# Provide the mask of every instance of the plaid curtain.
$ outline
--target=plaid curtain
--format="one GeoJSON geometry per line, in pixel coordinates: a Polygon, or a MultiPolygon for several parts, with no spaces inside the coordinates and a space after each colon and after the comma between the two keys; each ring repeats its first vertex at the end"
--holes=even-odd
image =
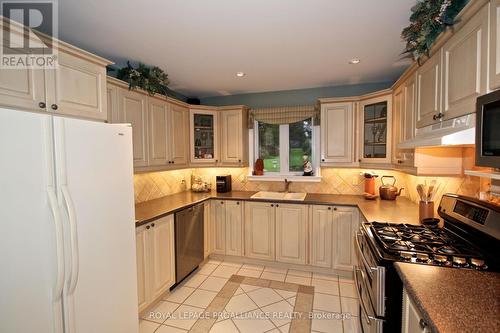
{"type": "Polygon", "coordinates": [[[312,117],[315,125],[320,125],[320,110],[319,103],[315,105],[305,106],[293,106],[277,107],[253,109],[249,110],[249,118],[248,125],[249,129],[254,128],[255,121],[257,121],[269,124],[288,124],[298,122],[312,117]]]}

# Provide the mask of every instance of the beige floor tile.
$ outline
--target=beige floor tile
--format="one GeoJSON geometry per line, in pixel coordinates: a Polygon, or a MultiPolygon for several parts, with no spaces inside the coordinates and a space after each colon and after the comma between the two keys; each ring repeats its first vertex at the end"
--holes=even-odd
{"type": "Polygon", "coordinates": [[[202,309],[186,305],[182,305],[177,308],[175,312],[172,313],[172,317],[167,319],[164,324],[178,328],[184,329],[185,330],[189,330],[194,324],[197,320],[197,316],[203,311],[202,309]]]}
{"type": "Polygon", "coordinates": [[[360,325],[358,317],[352,317],[349,319],[347,319],[343,321],[344,331],[344,333],[361,333],[362,331],[360,327],[360,325]]]}
{"type": "Polygon", "coordinates": [[[242,264],[240,263],[225,261],[220,264],[220,265],[228,267],[232,267],[241,268],[242,264]]]}
{"type": "Polygon", "coordinates": [[[188,331],[170,326],[164,325],[160,325],[160,327],[153,333],[184,333],[188,332],[188,331]]]}
{"type": "Polygon", "coordinates": [[[289,269],[288,271],[288,275],[298,276],[302,277],[306,277],[310,278],[312,275],[312,273],[308,271],[304,271],[289,269]]]}
{"type": "Polygon", "coordinates": [[[266,279],[271,280],[284,282],[286,276],[285,274],[277,273],[266,271],[264,270],[260,278],[262,279],[266,279]]]}
{"type": "Polygon", "coordinates": [[[274,328],[274,329],[264,332],[266,333],[282,333],[278,328],[274,328]]]}
{"type": "Polygon", "coordinates": [[[192,293],[185,301],[184,304],[201,308],[206,308],[215,297],[217,294],[217,292],[198,289],[192,293]]]}
{"type": "Polygon", "coordinates": [[[210,264],[208,263],[204,265],[197,271],[198,274],[209,275],[219,266],[215,264],[210,264]]]}
{"type": "Polygon", "coordinates": [[[280,326],[279,329],[280,333],[288,333],[290,328],[290,324],[285,324],[287,325],[280,326]]]}
{"type": "Polygon", "coordinates": [[[236,291],[235,290],[234,296],[237,296],[244,293],[243,288],[242,290],[240,286],[236,291]]]}
{"type": "Polygon", "coordinates": [[[189,295],[191,295],[195,288],[193,288],[182,286],[177,286],[171,293],[164,298],[164,300],[165,300],[176,303],[182,303],[186,300],[189,295]]]}
{"type": "Polygon", "coordinates": [[[168,315],[175,311],[179,304],[174,303],[166,301],[160,301],[156,306],[156,307],[149,311],[145,313],[143,317],[142,318],[147,320],[149,321],[153,321],[158,323],[162,323],[167,319],[168,315]]]}
{"type": "Polygon", "coordinates": [[[299,284],[304,285],[310,285],[311,283],[311,278],[307,277],[303,277],[290,275],[287,275],[285,282],[287,282],[299,284]]]}
{"type": "Polygon", "coordinates": [[[222,263],[222,261],[221,260],[213,259],[209,259],[207,262],[207,264],[213,264],[218,265],[222,263]]]}
{"type": "Polygon", "coordinates": [[[342,311],[345,315],[345,313],[349,313],[354,316],[358,316],[359,314],[359,304],[357,299],[355,298],[345,297],[341,297],[341,305],[342,311]]]}
{"type": "Polygon", "coordinates": [[[249,264],[243,264],[242,268],[245,269],[250,269],[255,270],[262,271],[264,270],[264,266],[263,265],[249,264]]]}
{"type": "Polygon", "coordinates": [[[214,325],[209,332],[212,333],[239,333],[238,329],[236,327],[232,321],[231,319],[227,319],[214,324],[214,325]]]}
{"type": "Polygon", "coordinates": [[[181,286],[191,287],[192,288],[196,288],[200,286],[206,279],[207,277],[206,275],[198,274],[194,274],[182,282],[181,286]]]}
{"type": "Polygon", "coordinates": [[[342,333],[343,329],[342,320],[334,318],[332,314],[327,313],[319,311],[314,311],[314,316],[322,316],[319,318],[313,318],[312,323],[312,330],[327,333],[342,333]]]}
{"type": "Polygon", "coordinates": [[[264,272],[269,272],[281,274],[287,274],[288,269],[284,268],[280,268],[271,266],[267,266],[264,268],[264,272]]]}
{"type": "Polygon", "coordinates": [[[222,278],[218,277],[210,276],[199,286],[199,290],[200,289],[217,292],[221,290],[228,280],[227,278],[222,278]]]}
{"type": "Polygon", "coordinates": [[[295,292],[283,290],[278,289],[274,289],[277,293],[285,299],[287,299],[296,296],[297,293],[295,292]]]}
{"type": "Polygon", "coordinates": [[[248,293],[247,293],[250,298],[260,307],[262,307],[282,300],[282,297],[273,290],[274,289],[268,288],[260,288],[262,289],[255,290],[248,293]]]}
{"type": "Polygon", "coordinates": [[[290,304],[290,305],[295,306],[296,298],[297,297],[292,297],[285,300],[290,304]]]}
{"type": "Polygon", "coordinates": [[[273,324],[270,320],[266,319],[259,318],[259,316],[262,316],[262,311],[258,310],[256,311],[244,314],[244,316],[235,318],[234,317],[233,321],[236,326],[241,333],[253,333],[266,332],[276,327],[273,324]],[[250,315],[253,315],[253,318],[249,318],[250,315]]]}
{"type": "Polygon", "coordinates": [[[258,289],[261,289],[262,287],[250,285],[245,284],[241,284],[240,287],[243,291],[247,293],[258,289]]]}
{"type": "Polygon", "coordinates": [[[140,320],[139,323],[139,333],[152,333],[158,328],[160,324],[158,323],[144,320],[140,320]]]}
{"type": "Polygon", "coordinates": [[[229,301],[225,308],[225,310],[233,316],[239,313],[242,313],[250,311],[255,310],[259,307],[254,303],[250,297],[245,294],[242,294],[237,296],[233,296],[229,301]]]}
{"type": "Polygon", "coordinates": [[[314,286],[316,292],[324,293],[334,295],[339,295],[339,286],[337,281],[324,280],[316,279],[312,278],[311,285],[314,286]]]}
{"type": "Polygon", "coordinates": [[[238,275],[245,276],[254,277],[259,278],[261,274],[261,271],[249,269],[241,268],[237,273],[238,275]]]}
{"type": "Polygon", "coordinates": [[[341,277],[339,277],[339,282],[344,283],[349,283],[353,284],[354,282],[355,281],[351,278],[341,277]]]}
{"type": "Polygon", "coordinates": [[[216,268],[212,274],[212,276],[214,276],[226,278],[230,278],[232,275],[237,273],[239,269],[239,267],[231,266],[226,266],[223,264],[222,264],[216,268]]]}
{"type": "Polygon", "coordinates": [[[291,314],[293,311],[293,307],[287,302],[283,300],[283,301],[266,306],[260,309],[265,312],[270,314],[270,319],[276,326],[280,326],[288,324],[291,322],[291,314]]]}
{"type": "Polygon", "coordinates": [[[343,282],[339,283],[340,291],[340,295],[344,297],[348,297],[357,298],[356,290],[355,289],[354,284],[348,283],[341,283],[343,282]]]}
{"type": "Polygon", "coordinates": [[[315,293],[314,296],[313,308],[314,310],[318,310],[330,312],[336,312],[341,313],[340,298],[339,296],[330,295],[319,293],[315,293]]]}
{"type": "Polygon", "coordinates": [[[312,279],[319,279],[333,281],[338,281],[339,279],[340,278],[336,275],[325,274],[319,273],[313,273],[312,279]]]}

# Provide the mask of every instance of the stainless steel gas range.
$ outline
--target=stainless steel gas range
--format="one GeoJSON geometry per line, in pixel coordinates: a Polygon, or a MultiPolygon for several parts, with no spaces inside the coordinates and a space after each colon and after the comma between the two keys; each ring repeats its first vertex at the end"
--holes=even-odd
{"type": "Polygon", "coordinates": [[[498,255],[500,244],[500,207],[471,198],[455,195],[447,194],[442,197],[438,212],[445,226],[441,228],[418,225],[372,222],[363,224],[355,237],[356,249],[358,261],[354,274],[359,301],[359,320],[364,333],[373,332],[397,332],[401,331],[402,284],[393,266],[394,261],[402,261],[417,264],[442,266],[451,269],[472,269],[494,271],[500,271],[500,259],[498,255]]]}

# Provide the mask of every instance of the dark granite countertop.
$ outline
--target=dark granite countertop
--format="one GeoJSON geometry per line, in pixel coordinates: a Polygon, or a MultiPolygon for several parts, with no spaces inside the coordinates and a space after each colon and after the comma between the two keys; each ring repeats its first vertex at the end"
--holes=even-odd
{"type": "Polygon", "coordinates": [[[466,269],[459,269],[404,263],[395,263],[395,267],[409,295],[427,323],[432,332],[438,333],[477,332],[500,332],[500,273],[484,272],[466,269]]]}
{"type": "Polygon", "coordinates": [[[304,201],[291,201],[260,199],[251,199],[251,196],[257,192],[250,191],[236,191],[225,193],[218,193],[214,192],[204,193],[198,193],[187,191],[136,204],[135,208],[136,224],[138,226],[151,221],[162,216],[176,212],[185,208],[202,202],[209,199],[240,200],[248,200],[266,202],[275,201],[293,203],[325,205],[338,205],[355,206],[359,208],[361,212],[368,221],[381,221],[385,222],[418,224],[418,205],[403,197],[398,198],[396,201],[374,200],[365,200],[363,196],[357,195],[345,195],[308,193],[304,201]]]}

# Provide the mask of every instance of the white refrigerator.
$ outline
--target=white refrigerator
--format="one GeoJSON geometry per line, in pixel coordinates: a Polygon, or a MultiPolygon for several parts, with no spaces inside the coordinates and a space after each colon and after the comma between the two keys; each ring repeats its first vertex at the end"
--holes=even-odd
{"type": "Polygon", "coordinates": [[[138,333],[137,284],[135,242],[132,146],[132,129],[129,125],[101,123],[5,109],[0,110],[0,333],[138,333]]]}

